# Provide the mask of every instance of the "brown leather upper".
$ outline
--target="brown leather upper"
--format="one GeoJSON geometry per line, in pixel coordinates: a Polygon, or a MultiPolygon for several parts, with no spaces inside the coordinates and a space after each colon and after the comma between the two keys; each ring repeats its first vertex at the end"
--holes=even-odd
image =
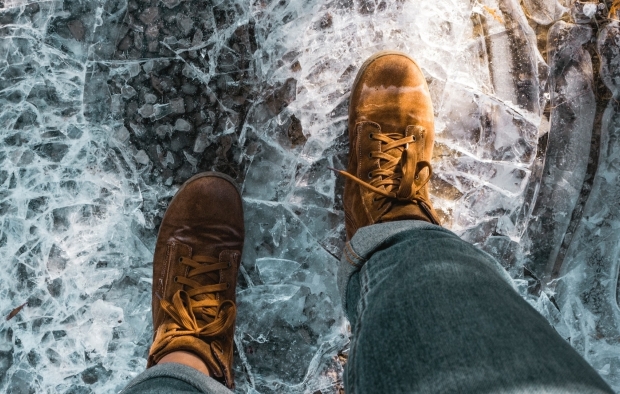
{"type": "MultiPolygon", "coordinates": [[[[381,165],[388,160],[376,158],[384,153],[388,156],[400,157],[406,149],[410,161],[415,160],[416,180],[423,179],[424,184],[409,201],[381,196],[347,177],[345,184],[344,203],[347,234],[349,240],[358,228],[380,222],[409,219],[423,220],[438,224],[438,218],[429,200],[427,180],[430,176],[430,163],[434,141],[434,114],[429,90],[423,74],[415,62],[405,54],[394,52],[382,52],[371,57],[360,69],[351,92],[349,111],[349,131],[350,151],[347,172],[362,181],[369,182],[381,172],[381,165]],[[377,134],[384,134],[393,140],[410,136],[410,142],[399,149],[389,149],[389,144],[376,139],[377,134]]],[[[401,181],[400,189],[410,186],[401,181]]],[[[397,172],[403,170],[399,164],[394,168],[397,172]]]]}
{"type": "MultiPolygon", "coordinates": [[[[236,282],[244,239],[244,223],[241,197],[231,179],[219,173],[202,173],[188,180],[175,195],[164,216],[157,239],[153,265],[152,309],[155,334],[153,346],[149,355],[149,366],[153,365],[170,352],[180,350],[191,351],[203,359],[216,379],[218,378],[229,387],[233,386],[232,364],[236,282]],[[189,328],[180,326],[162,306],[161,299],[173,304],[173,296],[178,293],[181,299],[192,298],[192,302],[208,301],[219,305],[221,314],[227,316],[226,329],[215,337],[204,337],[198,334],[165,336],[172,331],[185,332],[189,328]],[[179,282],[179,280],[199,285],[207,289],[206,293],[192,294],[192,286],[179,282]],[[210,266],[214,271],[202,272],[210,266]],[[199,269],[187,265],[188,261],[199,269]],[[184,265],[181,258],[186,258],[184,265]]],[[[199,307],[192,309],[199,327],[213,322],[216,308],[199,307]]]]}

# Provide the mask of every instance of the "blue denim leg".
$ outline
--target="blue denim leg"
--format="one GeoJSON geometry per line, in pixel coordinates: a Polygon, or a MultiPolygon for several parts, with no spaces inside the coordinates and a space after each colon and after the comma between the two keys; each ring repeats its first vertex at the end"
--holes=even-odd
{"type": "Polygon", "coordinates": [[[403,221],[375,225],[361,228],[347,245],[343,254],[338,280],[344,306],[352,325],[353,335],[349,359],[345,371],[345,387],[347,394],[382,393],[614,393],[609,387],[579,354],[516,292],[508,275],[494,258],[441,227],[418,221],[403,221]]]}
{"type": "Polygon", "coordinates": [[[121,394],[192,394],[196,393],[203,394],[233,394],[230,390],[220,383],[195,369],[185,365],[176,363],[165,363],[148,369],[131,381],[121,394]]]}

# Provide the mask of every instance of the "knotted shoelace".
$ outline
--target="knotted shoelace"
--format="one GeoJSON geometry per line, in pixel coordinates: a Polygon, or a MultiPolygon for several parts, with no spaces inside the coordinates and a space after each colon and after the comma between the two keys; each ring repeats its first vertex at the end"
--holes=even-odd
{"type": "Polygon", "coordinates": [[[432,175],[432,167],[428,161],[419,161],[415,149],[416,135],[403,137],[400,133],[370,133],[370,138],[381,142],[381,151],[371,151],[369,158],[374,159],[379,159],[379,168],[374,170],[369,173],[370,182],[366,182],[345,171],[331,169],[377,194],[375,201],[384,198],[386,202],[395,200],[405,202],[414,202],[422,205],[429,216],[434,220],[428,207],[432,205],[418,192],[428,183],[432,175]],[[428,175],[420,180],[420,173],[428,167],[428,175]]]}
{"type": "Polygon", "coordinates": [[[173,320],[174,324],[167,324],[165,331],[156,344],[153,345],[153,353],[162,348],[172,339],[179,336],[190,335],[204,339],[216,337],[220,335],[233,325],[236,315],[236,307],[234,302],[230,300],[220,301],[215,298],[215,293],[228,289],[230,285],[226,283],[220,283],[213,285],[202,285],[191,278],[199,275],[211,273],[212,280],[217,281],[217,271],[231,267],[230,263],[222,263],[216,258],[208,256],[195,256],[191,259],[187,257],[180,258],[179,262],[192,268],[186,277],[178,276],[174,278],[175,282],[180,283],[191,290],[178,290],[172,297],[172,302],[162,299],[160,301],[161,307],[173,320]],[[199,313],[200,319],[195,316],[199,313]]]}

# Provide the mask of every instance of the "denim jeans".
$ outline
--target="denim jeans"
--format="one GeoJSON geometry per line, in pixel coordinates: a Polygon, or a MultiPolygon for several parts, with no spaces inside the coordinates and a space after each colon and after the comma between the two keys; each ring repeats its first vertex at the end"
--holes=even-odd
{"type": "MultiPolygon", "coordinates": [[[[494,258],[444,228],[419,221],[401,221],[362,227],[345,247],[339,269],[338,282],[344,307],[352,326],[353,338],[344,376],[346,394],[385,393],[614,393],[587,362],[514,290],[510,277],[494,258]]],[[[150,369],[133,380],[123,393],[231,393],[228,389],[197,371],[179,364],[164,364],[150,369]]]]}

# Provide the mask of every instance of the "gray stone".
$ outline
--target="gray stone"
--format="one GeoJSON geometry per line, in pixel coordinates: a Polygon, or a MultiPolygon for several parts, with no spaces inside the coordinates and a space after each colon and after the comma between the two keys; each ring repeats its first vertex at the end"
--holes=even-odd
{"type": "Polygon", "coordinates": [[[153,105],[149,104],[144,104],[138,111],[139,114],[144,118],[148,118],[154,115],[154,109],[153,105]]]}
{"type": "Polygon", "coordinates": [[[121,95],[123,98],[128,100],[137,94],[136,90],[131,86],[129,85],[124,85],[121,89],[121,95]]]}
{"type": "Polygon", "coordinates": [[[110,106],[111,113],[115,115],[121,115],[123,111],[125,106],[122,97],[122,95],[118,94],[114,94],[109,98],[111,99],[110,106]]]}
{"type": "Polygon", "coordinates": [[[142,125],[133,123],[129,123],[131,124],[129,125],[131,129],[136,135],[136,136],[140,137],[145,134],[146,130],[142,125]]]}
{"type": "Polygon", "coordinates": [[[195,107],[195,102],[192,96],[190,95],[188,95],[184,97],[185,107],[187,111],[187,112],[191,113],[194,111],[195,107]]]}
{"type": "Polygon", "coordinates": [[[167,116],[173,113],[172,106],[169,104],[156,104],[153,106],[154,110],[154,116],[155,120],[157,120],[167,116]]]}
{"type": "Polygon", "coordinates": [[[158,52],[159,48],[159,44],[158,41],[149,41],[148,44],[147,48],[149,52],[154,53],[154,52],[158,52]]]}
{"type": "Polygon", "coordinates": [[[141,71],[141,68],[138,62],[129,64],[127,68],[131,77],[133,78],[139,75],[141,71]]]}
{"type": "Polygon", "coordinates": [[[173,152],[167,151],[161,163],[164,168],[168,168],[172,170],[173,170],[179,167],[183,164],[183,161],[178,158],[173,152]]]}
{"type": "Polygon", "coordinates": [[[192,167],[196,167],[198,163],[198,159],[197,159],[185,151],[183,151],[183,153],[188,163],[189,162],[192,166],[192,167]]]}
{"type": "Polygon", "coordinates": [[[164,44],[168,45],[169,46],[176,45],[178,42],[177,38],[174,36],[166,36],[163,40],[164,44]]]}
{"type": "Polygon", "coordinates": [[[195,85],[189,84],[187,84],[187,83],[183,85],[182,88],[183,93],[191,95],[195,95],[197,91],[197,87],[195,85]]]}
{"type": "Polygon", "coordinates": [[[160,163],[162,163],[164,159],[164,151],[161,145],[157,145],[155,151],[157,158],[158,159],[160,163]]]}
{"type": "Polygon", "coordinates": [[[186,64],[183,69],[182,72],[183,75],[188,78],[192,79],[196,78],[196,71],[189,65],[191,64],[186,64]]]}
{"type": "Polygon", "coordinates": [[[148,8],[147,8],[141,13],[139,18],[144,24],[149,25],[153,24],[153,23],[159,19],[159,9],[156,7],[150,7],[148,8]]]}
{"type": "Polygon", "coordinates": [[[170,101],[171,108],[173,113],[175,113],[180,114],[185,113],[185,106],[183,98],[179,97],[172,99],[170,101]]]}
{"type": "Polygon", "coordinates": [[[158,137],[163,138],[167,135],[172,133],[172,129],[171,125],[167,124],[162,124],[164,125],[157,126],[155,130],[156,133],[158,137]]]}
{"type": "Polygon", "coordinates": [[[203,37],[203,35],[202,30],[198,29],[197,29],[193,37],[192,41],[192,45],[193,47],[198,46],[202,43],[203,37]]]}
{"type": "Polygon", "coordinates": [[[182,2],[179,0],[162,0],[162,2],[166,7],[170,9],[174,8],[180,4],[182,2]]]}
{"type": "Polygon", "coordinates": [[[131,45],[132,40],[129,34],[127,34],[119,43],[117,47],[118,50],[122,52],[127,51],[131,45]]]}
{"type": "Polygon", "coordinates": [[[76,19],[71,21],[67,23],[67,26],[71,34],[75,39],[79,41],[83,41],[84,40],[85,32],[85,28],[82,22],[81,21],[76,19]]]}
{"type": "Polygon", "coordinates": [[[145,32],[147,39],[153,40],[158,38],[159,34],[159,28],[157,25],[153,25],[148,27],[145,32]]]}
{"type": "Polygon", "coordinates": [[[138,32],[134,32],[134,40],[133,44],[136,49],[138,50],[142,50],[143,44],[143,34],[138,32]]]}
{"type": "Polygon", "coordinates": [[[169,149],[174,152],[179,152],[184,149],[188,149],[192,146],[194,139],[192,134],[184,132],[179,133],[175,133],[172,137],[169,145],[169,149]]]}
{"type": "Polygon", "coordinates": [[[191,124],[185,120],[180,118],[178,119],[177,119],[175,124],[174,126],[174,130],[180,131],[183,132],[187,132],[191,130],[191,124]]]}
{"type": "Polygon", "coordinates": [[[183,48],[190,48],[191,44],[190,40],[186,39],[187,38],[183,38],[177,41],[177,43],[178,47],[183,48]]]}
{"type": "Polygon", "coordinates": [[[203,153],[206,148],[211,144],[211,142],[209,138],[209,134],[204,132],[200,132],[197,136],[194,144],[193,151],[196,153],[203,153]]]}
{"type": "Polygon", "coordinates": [[[169,150],[164,157],[162,161],[162,165],[165,167],[169,166],[173,166],[175,164],[175,160],[174,156],[171,151],[170,153],[169,150]]]}
{"type": "Polygon", "coordinates": [[[178,14],[176,19],[177,23],[177,25],[182,32],[184,37],[185,36],[189,35],[191,31],[193,28],[193,22],[191,18],[185,15],[179,14],[178,14]]]}
{"type": "Polygon", "coordinates": [[[134,156],[134,158],[138,164],[139,163],[145,165],[149,164],[150,160],[147,154],[144,150],[139,150],[134,156]]]}
{"type": "Polygon", "coordinates": [[[148,93],[144,95],[144,99],[146,103],[151,104],[153,104],[157,102],[157,96],[153,94],[149,93],[148,93]]]}
{"type": "Polygon", "coordinates": [[[124,143],[129,140],[130,134],[126,127],[125,126],[121,126],[121,127],[114,131],[113,135],[112,133],[112,138],[116,141],[122,143],[124,143]]]}
{"type": "Polygon", "coordinates": [[[145,73],[149,74],[153,69],[154,67],[154,63],[152,60],[148,60],[150,61],[145,62],[142,67],[145,73]]]}

